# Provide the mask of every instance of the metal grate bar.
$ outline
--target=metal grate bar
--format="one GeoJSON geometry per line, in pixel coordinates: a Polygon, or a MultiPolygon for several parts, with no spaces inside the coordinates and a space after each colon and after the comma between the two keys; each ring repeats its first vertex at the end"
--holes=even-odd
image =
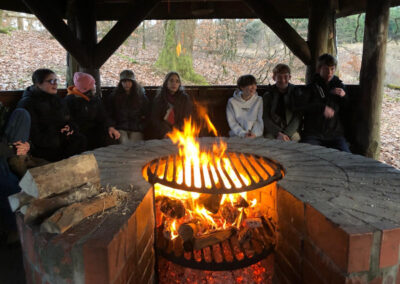
{"type": "Polygon", "coordinates": [[[230,164],[232,165],[232,168],[234,172],[237,177],[237,178],[241,184],[242,187],[246,185],[245,184],[243,180],[240,175],[240,174],[237,169],[230,156],[230,153],[228,153],[227,156],[228,159],[230,164]]]}

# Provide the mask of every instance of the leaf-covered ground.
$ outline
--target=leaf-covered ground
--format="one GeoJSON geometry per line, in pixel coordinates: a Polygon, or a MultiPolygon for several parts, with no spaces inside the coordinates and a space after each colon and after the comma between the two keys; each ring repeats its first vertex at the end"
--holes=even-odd
{"type": "MultiPolygon", "coordinates": [[[[54,70],[60,78],[61,82],[60,87],[65,87],[65,69],[66,55],[65,51],[55,39],[48,32],[37,32],[15,31],[10,34],[0,34],[0,64],[1,68],[0,75],[0,90],[8,90],[23,89],[31,84],[31,75],[34,70],[45,67],[54,70]]],[[[133,69],[137,79],[141,84],[154,86],[161,85],[165,74],[166,73],[153,67],[158,55],[158,50],[156,46],[148,44],[146,49],[135,48],[129,43],[121,46],[118,50],[106,63],[101,69],[102,86],[113,86],[117,84],[120,71],[124,69],[133,69]]],[[[386,89],[382,107],[381,128],[381,141],[382,145],[381,160],[400,169],[400,92],[386,89]]],[[[224,66],[224,72],[221,72],[221,64],[215,56],[204,53],[199,50],[194,51],[194,70],[203,75],[210,84],[235,84],[237,74],[244,69],[240,66],[224,66]]],[[[345,80],[357,76],[352,68],[360,64],[359,59],[350,52],[348,48],[342,48],[339,53],[339,58],[347,64],[343,66],[340,76],[345,80]]]]}

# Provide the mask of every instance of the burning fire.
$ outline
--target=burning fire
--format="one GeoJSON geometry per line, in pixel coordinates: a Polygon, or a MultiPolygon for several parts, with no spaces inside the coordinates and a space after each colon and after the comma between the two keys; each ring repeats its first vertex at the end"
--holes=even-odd
{"type": "MultiPolygon", "coordinates": [[[[232,194],[213,194],[213,182],[217,188],[224,187],[228,189],[232,188],[231,181],[236,188],[241,188],[242,184],[249,185],[252,179],[244,172],[236,173],[232,164],[237,162],[226,152],[227,146],[225,142],[221,140],[213,145],[211,149],[202,149],[197,139],[200,129],[191,118],[184,122],[183,130],[174,129],[168,135],[174,144],[178,145],[179,150],[178,161],[175,173],[169,168],[165,174],[168,182],[176,178],[177,184],[184,184],[189,187],[210,189],[210,194],[179,190],[156,183],[155,188],[157,212],[161,214],[157,221],[157,226],[163,225],[165,234],[171,240],[177,237],[180,225],[187,223],[197,224],[198,228],[196,236],[232,227],[239,228],[245,217],[257,217],[255,208],[257,203],[256,199],[247,201],[247,192],[240,192],[232,194]],[[201,173],[203,171],[203,181],[201,173]]],[[[217,136],[217,131],[204,110],[200,108],[201,115],[204,119],[209,130],[217,136]]],[[[165,171],[161,170],[156,173],[162,179],[165,171]]],[[[173,162],[167,159],[164,164],[173,162]]]]}

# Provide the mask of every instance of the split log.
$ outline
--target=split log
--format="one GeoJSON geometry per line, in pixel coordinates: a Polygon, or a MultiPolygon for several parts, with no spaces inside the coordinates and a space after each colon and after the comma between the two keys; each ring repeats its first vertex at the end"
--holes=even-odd
{"type": "Polygon", "coordinates": [[[231,227],[230,229],[218,231],[200,236],[201,237],[195,237],[193,246],[195,250],[199,250],[205,247],[214,245],[215,244],[219,243],[229,238],[230,238],[234,231],[231,227]]]}
{"type": "Polygon", "coordinates": [[[158,203],[159,201],[160,210],[167,216],[171,218],[177,219],[181,218],[186,215],[185,214],[185,208],[183,202],[180,200],[172,198],[165,196],[158,196],[160,197],[156,197],[156,203],[158,203]]]}
{"type": "Polygon", "coordinates": [[[240,213],[238,209],[238,208],[232,206],[230,202],[225,202],[222,206],[221,213],[222,217],[227,221],[227,223],[233,224],[236,220],[238,217],[240,213]]]}
{"type": "Polygon", "coordinates": [[[258,228],[262,227],[262,222],[261,218],[246,218],[243,222],[243,226],[244,226],[248,228],[258,228]]]}
{"type": "Polygon", "coordinates": [[[14,212],[23,206],[30,203],[33,198],[33,197],[29,195],[22,191],[15,194],[9,196],[8,198],[11,209],[14,212]]]}
{"type": "Polygon", "coordinates": [[[126,193],[119,190],[114,190],[110,193],[103,193],[92,199],[82,202],[73,204],[62,208],[58,210],[50,217],[43,222],[40,228],[40,232],[55,233],[63,233],[73,226],[79,223],[84,219],[90,216],[116,206],[120,204],[121,199],[126,198],[126,193]]]}
{"type": "Polygon", "coordinates": [[[85,155],[74,156],[61,161],[34,168],[28,170],[25,175],[21,180],[19,184],[24,192],[36,198],[44,198],[53,195],[59,194],[81,186],[85,184],[98,185],[100,184],[100,177],[97,162],[93,154],[89,154],[85,155]]]}
{"type": "Polygon", "coordinates": [[[64,194],[52,198],[40,199],[34,199],[29,205],[24,218],[25,223],[31,223],[36,220],[44,218],[49,216],[62,207],[69,205],[73,203],[80,202],[84,200],[92,197],[99,194],[99,187],[85,185],[64,194]]]}
{"type": "Polygon", "coordinates": [[[240,244],[242,245],[246,242],[250,241],[253,235],[251,229],[247,227],[242,227],[239,232],[238,235],[238,239],[240,244]]]}
{"type": "Polygon", "coordinates": [[[221,200],[222,198],[222,194],[201,194],[197,201],[200,205],[203,205],[205,209],[206,209],[212,213],[215,214],[218,212],[220,205],[221,200]]]}
{"type": "Polygon", "coordinates": [[[181,237],[183,241],[188,241],[193,239],[196,235],[198,231],[198,226],[194,223],[184,223],[186,224],[182,224],[178,229],[178,233],[180,237],[181,237]]]}

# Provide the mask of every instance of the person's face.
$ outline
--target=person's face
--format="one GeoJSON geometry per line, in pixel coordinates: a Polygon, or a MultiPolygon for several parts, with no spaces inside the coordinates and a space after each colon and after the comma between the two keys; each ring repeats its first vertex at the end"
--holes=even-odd
{"type": "Polygon", "coordinates": [[[172,93],[172,94],[177,92],[181,84],[179,77],[176,75],[174,74],[170,76],[167,82],[167,88],[170,93],[172,93]]]}
{"type": "Polygon", "coordinates": [[[283,91],[287,89],[289,82],[291,78],[291,75],[288,73],[279,73],[273,75],[273,79],[276,83],[276,87],[277,86],[279,90],[283,90],[283,91]]]}
{"type": "Polygon", "coordinates": [[[318,72],[321,77],[327,82],[328,82],[333,78],[336,68],[335,66],[329,66],[324,64],[319,68],[319,72],[318,72]]]}
{"type": "Polygon", "coordinates": [[[48,75],[47,75],[44,81],[40,84],[36,84],[37,87],[41,90],[47,93],[52,94],[57,94],[58,80],[56,75],[54,74],[50,74],[48,75]]]}
{"type": "Polygon", "coordinates": [[[122,80],[121,82],[122,86],[126,92],[129,92],[132,87],[133,83],[131,80],[122,80]]]}
{"type": "Polygon", "coordinates": [[[246,97],[248,98],[252,96],[256,93],[257,87],[257,85],[256,84],[253,84],[243,87],[240,88],[245,98],[246,97]]]}

